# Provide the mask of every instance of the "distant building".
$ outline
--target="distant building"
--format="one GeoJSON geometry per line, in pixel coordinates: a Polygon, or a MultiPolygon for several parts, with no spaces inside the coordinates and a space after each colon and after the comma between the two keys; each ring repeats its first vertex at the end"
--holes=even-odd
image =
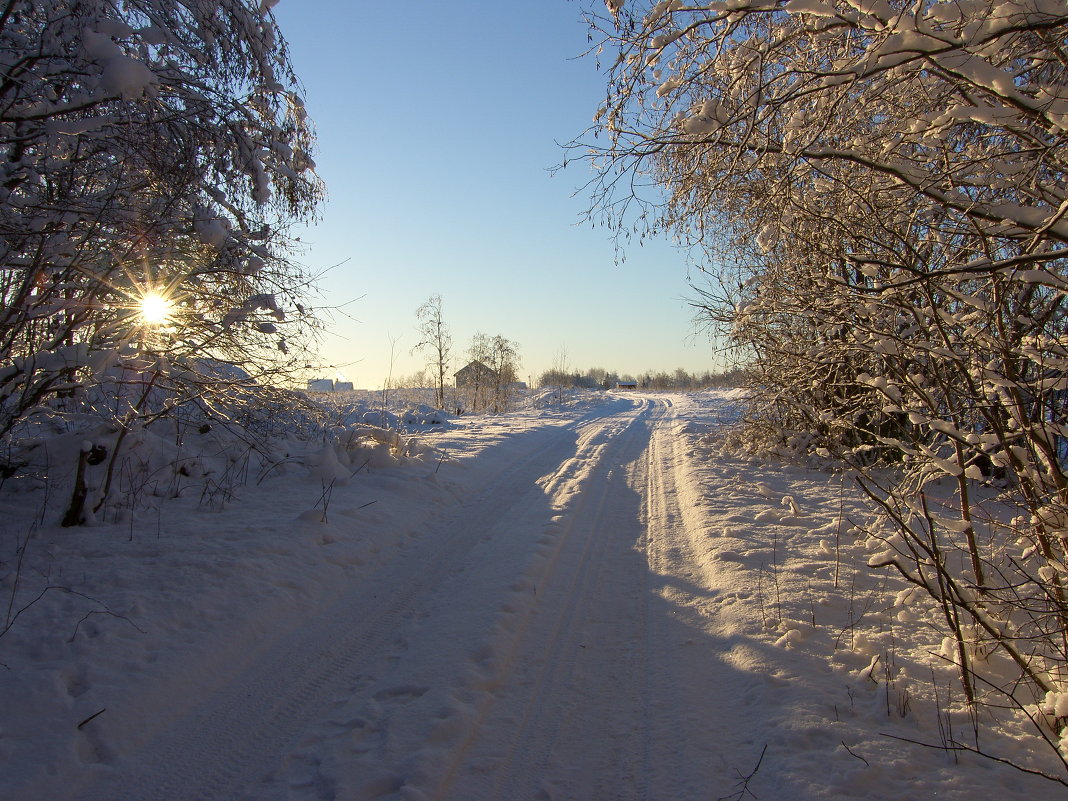
{"type": "Polygon", "coordinates": [[[637,381],[620,381],[616,383],[616,389],[621,389],[630,390],[637,389],[637,381]]]}
{"type": "Polygon", "coordinates": [[[349,392],[354,391],[354,386],[352,382],[344,381],[336,381],[334,384],[334,392],[349,392]]]}
{"type": "Polygon", "coordinates": [[[456,388],[471,387],[484,387],[493,383],[496,379],[496,372],[476,359],[454,374],[456,388]]]}
{"type": "Polygon", "coordinates": [[[307,389],[309,392],[324,393],[330,393],[335,391],[334,381],[331,379],[312,379],[307,381],[307,389]]]}

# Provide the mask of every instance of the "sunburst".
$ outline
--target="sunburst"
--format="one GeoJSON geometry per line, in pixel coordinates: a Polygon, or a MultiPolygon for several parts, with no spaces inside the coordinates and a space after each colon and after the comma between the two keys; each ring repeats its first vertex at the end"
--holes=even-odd
{"type": "Polygon", "coordinates": [[[136,275],[127,269],[125,286],[114,286],[123,301],[120,306],[126,324],[136,329],[159,332],[173,329],[180,321],[183,294],[181,290],[182,274],[175,274],[169,281],[161,278],[156,270],[145,267],[141,275],[136,275]]]}
{"type": "Polygon", "coordinates": [[[175,310],[175,305],[173,300],[158,290],[148,289],[138,298],[137,314],[142,324],[151,327],[159,327],[168,324],[171,320],[175,310]]]}

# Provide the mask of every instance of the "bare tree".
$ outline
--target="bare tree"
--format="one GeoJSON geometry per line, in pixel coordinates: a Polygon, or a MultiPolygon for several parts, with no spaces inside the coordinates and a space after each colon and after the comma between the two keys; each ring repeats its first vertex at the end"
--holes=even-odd
{"type": "Polygon", "coordinates": [[[495,413],[507,411],[517,378],[519,365],[518,345],[501,335],[489,336],[478,331],[473,337],[467,353],[475,367],[470,374],[466,388],[470,408],[477,411],[488,409],[495,413]]]}
{"type": "Polygon", "coordinates": [[[509,340],[498,334],[489,339],[487,351],[487,366],[491,369],[493,377],[492,398],[492,406],[494,413],[507,412],[518,378],[519,360],[518,343],[509,340]]]}
{"type": "Polygon", "coordinates": [[[490,338],[482,332],[476,332],[473,336],[467,351],[467,357],[475,366],[466,389],[468,396],[468,405],[474,411],[480,411],[487,407],[487,400],[492,379],[488,374],[490,357],[490,338]],[[479,365],[484,366],[486,370],[481,369],[479,365]]]}
{"type": "Polygon", "coordinates": [[[422,350],[427,358],[430,371],[434,377],[436,393],[436,404],[439,409],[445,409],[445,382],[451,360],[452,336],[443,316],[441,295],[434,294],[416,310],[420,340],[413,350],[422,350]]]}

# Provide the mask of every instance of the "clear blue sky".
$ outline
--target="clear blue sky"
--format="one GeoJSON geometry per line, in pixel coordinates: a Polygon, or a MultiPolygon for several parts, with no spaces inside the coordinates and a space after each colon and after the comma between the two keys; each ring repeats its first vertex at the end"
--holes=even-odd
{"type": "MultiPolygon", "coordinates": [[[[357,386],[377,388],[390,371],[391,339],[396,339],[394,375],[413,373],[422,366],[421,356],[409,354],[417,340],[415,310],[431,294],[441,294],[457,352],[464,351],[476,330],[519,342],[523,377],[537,377],[563,348],[574,370],[597,366],[636,374],[649,369],[701,371],[715,368],[707,338],[694,336],[684,255],[667,243],[628,248],[626,262],[617,265],[609,232],[578,221],[589,199],[573,195],[590,174],[581,162],[554,176],[548,170],[564,158],[561,145],[586,130],[605,90],[592,58],[579,58],[588,42],[578,3],[567,0],[519,2],[413,0],[405,3],[322,0],[284,0],[274,7],[319,136],[318,169],[330,192],[321,223],[303,234],[308,249],[302,260],[315,271],[339,263],[321,282],[326,305],[345,305],[352,320],[336,314],[322,349],[325,364],[337,364],[357,386]]],[[[458,352],[454,370],[464,363],[458,352]]]]}

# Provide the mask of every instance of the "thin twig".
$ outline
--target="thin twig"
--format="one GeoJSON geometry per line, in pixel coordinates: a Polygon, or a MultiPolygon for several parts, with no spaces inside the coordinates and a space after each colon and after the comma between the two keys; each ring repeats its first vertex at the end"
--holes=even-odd
{"type": "Polygon", "coordinates": [[[142,634],[147,633],[125,616],[112,612],[106,604],[99,600],[83,593],[61,585],[48,585],[31,601],[19,609],[0,632],[0,637],[4,636],[14,625],[19,617],[43,598],[49,591],[57,590],[80,597],[103,607],[103,609],[88,613],[77,625],[74,632],[68,642],[72,642],[77,633],[78,626],[93,613],[107,614],[127,622],[142,634]]]}
{"type": "Polygon", "coordinates": [[[15,577],[11,592],[5,617],[5,632],[13,621],[12,616],[12,611],[15,600],[21,581],[23,564],[29,542],[36,530],[36,521],[31,524],[26,536],[26,540],[19,544],[17,534],[16,537],[17,551],[18,555],[16,562],[15,577]]]}
{"type": "Polygon", "coordinates": [[[747,794],[754,799],[758,798],[749,788],[749,783],[756,775],[761,765],[769,745],[765,744],[762,750],[755,767],[747,776],[743,776],[740,772],[736,770],[739,775],[739,788],[736,793],[730,796],[721,797],[716,801],[741,801],[747,794]]]}
{"type": "Polygon", "coordinates": [[[1030,768],[970,746],[965,745],[953,740],[945,744],[935,744],[898,736],[886,733],[880,733],[880,735],[892,739],[932,749],[954,752],[970,752],[1014,768],[1022,772],[1038,776],[1068,786],[1068,779],[1062,778],[1037,769],[1030,768]]]}
{"type": "Polygon", "coordinates": [[[870,764],[865,758],[851,750],[845,743],[842,739],[841,744],[850,755],[856,758],[864,763],[868,767],[870,767],[870,764]]]}
{"type": "Polygon", "coordinates": [[[139,632],[143,634],[146,632],[138,627],[135,623],[127,617],[113,612],[105,606],[104,610],[93,610],[86,613],[78,622],[68,642],[73,642],[75,639],[81,624],[94,614],[104,614],[118,619],[123,620],[131,625],[139,632]]]}
{"type": "Polygon", "coordinates": [[[91,715],[78,723],[76,728],[80,730],[87,724],[106,711],[106,708],[102,708],[102,709],[91,715]]]}

